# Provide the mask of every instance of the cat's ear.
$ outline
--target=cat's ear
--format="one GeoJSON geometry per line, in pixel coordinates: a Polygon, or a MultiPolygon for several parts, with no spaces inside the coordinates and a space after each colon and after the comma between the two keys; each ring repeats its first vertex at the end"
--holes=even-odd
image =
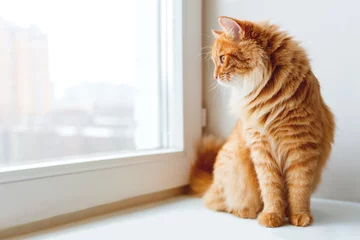
{"type": "Polygon", "coordinates": [[[216,39],[221,36],[223,32],[221,31],[215,30],[211,30],[214,37],[216,39]]]}
{"type": "Polygon", "coordinates": [[[234,20],[230,18],[226,17],[219,17],[218,20],[221,27],[224,31],[226,35],[230,37],[232,40],[237,41],[241,40],[242,39],[244,35],[244,31],[242,27],[234,20]]]}

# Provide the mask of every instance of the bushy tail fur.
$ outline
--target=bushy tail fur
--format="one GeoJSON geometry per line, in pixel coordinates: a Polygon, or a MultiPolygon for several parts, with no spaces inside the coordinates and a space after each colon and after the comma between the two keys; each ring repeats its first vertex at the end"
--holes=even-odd
{"type": "Polygon", "coordinates": [[[199,142],[196,147],[196,158],[191,170],[190,177],[190,185],[189,192],[190,194],[202,196],[210,186],[213,181],[213,170],[217,154],[224,143],[224,141],[215,137],[211,135],[207,135],[202,138],[199,142]]]}

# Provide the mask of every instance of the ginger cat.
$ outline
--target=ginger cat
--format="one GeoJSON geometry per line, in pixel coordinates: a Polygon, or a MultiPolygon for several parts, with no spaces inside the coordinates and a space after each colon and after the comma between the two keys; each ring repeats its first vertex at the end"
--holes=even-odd
{"type": "Polygon", "coordinates": [[[232,112],[240,119],[224,145],[213,137],[205,137],[198,148],[198,158],[191,172],[190,187],[194,193],[204,194],[205,206],[218,211],[226,211],[242,218],[257,218],[260,224],[267,227],[280,227],[288,215],[290,224],[297,226],[309,226],[313,221],[310,209],[310,198],[320,181],[323,169],[330,154],[333,141],[335,124],[333,115],[321,96],[319,83],[312,71],[306,52],[300,45],[284,32],[280,31],[277,26],[266,23],[257,23],[219,16],[219,22],[223,31],[213,31],[215,38],[211,54],[215,65],[214,77],[218,83],[232,89],[231,104],[232,112]]]}

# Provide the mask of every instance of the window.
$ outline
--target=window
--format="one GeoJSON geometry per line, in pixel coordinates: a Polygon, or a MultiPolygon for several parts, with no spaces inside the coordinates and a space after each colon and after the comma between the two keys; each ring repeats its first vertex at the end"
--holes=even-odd
{"type": "Polygon", "coordinates": [[[179,186],[186,184],[193,144],[201,136],[201,1],[151,0],[122,1],[114,0],[93,1],[69,0],[58,1],[36,0],[6,0],[0,2],[0,151],[0,190],[2,197],[0,229],[123,199],[179,186]]]}
{"type": "Polygon", "coordinates": [[[2,81],[1,93],[0,118],[1,131],[0,136],[0,167],[44,161],[49,162],[70,159],[74,156],[88,156],[95,153],[104,153],[164,148],[168,147],[165,137],[168,111],[165,107],[160,109],[162,103],[167,103],[166,95],[160,95],[162,85],[166,84],[169,79],[161,75],[161,68],[165,63],[168,49],[161,46],[162,36],[167,34],[166,26],[158,24],[163,17],[160,1],[87,1],[85,9],[83,1],[9,1],[0,2],[0,40],[2,67],[0,73],[2,81]],[[25,4],[26,11],[19,11],[19,6],[25,4]]]}

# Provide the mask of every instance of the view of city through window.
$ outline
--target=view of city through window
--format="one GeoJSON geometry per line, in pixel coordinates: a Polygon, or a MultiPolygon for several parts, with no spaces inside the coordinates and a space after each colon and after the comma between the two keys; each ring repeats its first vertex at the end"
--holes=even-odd
{"type": "Polygon", "coordinates": [[[140,1],[127,1],[123,8],[119,7],[119,1],[49,1],[43,0],[31,1],[7,0],[0,3],[0,167],[50,160],[73,156],[156,148],[160,148],[159,117],[159,86],[158,77],[159,62],[157,49],[158,35],[143,42],[147,31],[157,31],[157,5],[149,1],[148,5],[152,7],[142,9],[136,4],[140,1]],[[139,16],[151,19],[143,21],[139,16]]]}

